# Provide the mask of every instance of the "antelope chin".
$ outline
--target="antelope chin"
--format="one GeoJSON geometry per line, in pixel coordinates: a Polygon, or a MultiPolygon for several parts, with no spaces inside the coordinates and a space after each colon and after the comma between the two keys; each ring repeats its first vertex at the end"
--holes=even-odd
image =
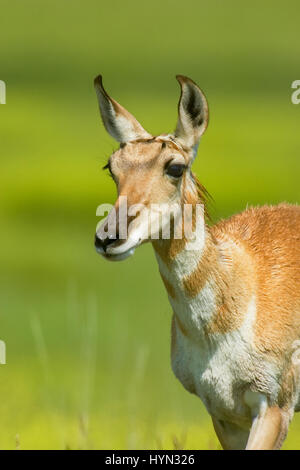
{"type": "Polygon", "coordinates": [[[121,253],[115,253],[117,254],[109,253],[105,253],[103,250],[96,248],[97,253],[101,254],[103,257],[104,258],[109,261],[122,261],[133,255],[135,250],[135,247],[133,247],[121,253]]]}

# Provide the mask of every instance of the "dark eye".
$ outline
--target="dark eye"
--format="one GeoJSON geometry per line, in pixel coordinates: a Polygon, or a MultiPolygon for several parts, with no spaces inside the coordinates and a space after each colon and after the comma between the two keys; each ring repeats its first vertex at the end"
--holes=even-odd
{"type": "Polygon", "coordinates": [[[182,176],[185,169],[186,168],[185,165],[179,164],[169,164],[166,169],[166,173],[170,176],[177,178],[181,177],[182,176]]]}

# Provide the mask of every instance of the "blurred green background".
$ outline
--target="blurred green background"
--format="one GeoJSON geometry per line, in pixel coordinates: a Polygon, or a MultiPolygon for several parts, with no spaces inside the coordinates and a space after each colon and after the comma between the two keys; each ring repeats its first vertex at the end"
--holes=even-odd
{"type": "MultiPolygon", "coordinates": [[[[0,337],[7,345],[7,365],[0,365],[0,448],[153,448],[219,448],[209,417],[199,399],[187,393],[172,374],[169,356],[171,312],[150,245],[140,248],[133,257],[123,263],[107,263],[94,252],[93,239],[97,220],[95,213],[99,203],[115,201],[114,184],[101,169],[116,146],[101,125],[92,79],[102,72],[107,90],[126,107],[154,134],[173,130],[176,122],[179,88],[174,75],[180,73],[191,77],[203,88],[209,100],[211,116],[209,128],[202,141],[194,169],[215,200],[210,210],[215,221],[252,204],[275,203],[279,201],[299,202],[300,106],[291,105],[291,82],[300,78],[299,50],[299,1],[262,1],[241,2],[237,0],[122,2],[63,0],[0,0],[0,78],[7,84],[7,105],[0,105],[1,204],[0,285],[0,337]]],[[[300,416],[296,416],[284,448],[300,449],[300,416]]]]}

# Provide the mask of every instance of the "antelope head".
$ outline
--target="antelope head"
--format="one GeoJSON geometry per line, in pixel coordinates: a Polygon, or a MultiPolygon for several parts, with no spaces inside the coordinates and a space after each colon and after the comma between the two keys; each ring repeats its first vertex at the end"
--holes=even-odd
{"type": "Polygon", "coordinates": [[[183,202],[197,200],[198,194],[198,184],[190,168],[197,153],[199,141],[208,124],[208,105],[202,90],[190,79],[178,74],[177,79],[181,88],[181,94],[178,105],[178,121],[174,134],[162,134],[154,137],[144,129],[134,116],[108,95],[103,86],[102,77],[98,76],[94,81],[103,123],[107,131],[120,145],[119,149],[111,155],[105,168],[109,171],[117,187],[118,197],[113,209],[97,228],[95,240],[96,251],[109,260],[122,260],[133,254],[136,247],[147,241],[160,238],[164,225],[171,219],[167,209],[163,214],[157,207],[174,207],[172,215],[175,224],[183,202]],[[115,231],[109,230],[109,226],[115,226],[115,231]],[[123,208],[126,203],[126,212],[123,208]]]}

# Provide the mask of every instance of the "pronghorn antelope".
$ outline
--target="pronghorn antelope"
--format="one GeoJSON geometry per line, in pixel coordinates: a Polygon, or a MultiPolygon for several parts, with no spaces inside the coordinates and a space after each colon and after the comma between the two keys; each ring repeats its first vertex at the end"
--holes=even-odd
{"type": "MultiPolygon", "coordinates": [[[[278,449],[283,445],[294,411],[300,411],[300,206],[282,204],[249,209],[211,227],[205,223],[205,211],[197,214],[203,221],[194,249],[187,249],[188,240],[185,234],[180,238],[174,236],[174,227],[169,239],[160,238],[164,218],[159,219],[156,239],[151,239],[161,274],[173,311],[171,342],[171,360],[174,373],[188,391],[201,398],[212,418],[214,428],[223,449],[278,449]]],[[[120,260],[130,256],[138,245],[150,240],[145,213],[152,203],[163,204],[177,202],[179,207],[187,203],[195,207],[199,204],[205,205],[205,191],[190,169],[196,155],[199,141],[208,124],[208,105],[204,94],[191,79],[178,75],[177,79],[182,90],[178,106],[178,122],[174,134],[163,134],[155,137],[148,133],[130,113],[108,95],[103,87],[101,75],[94,80],[103,123],[110,135],[120,143],[120,148],[110,156],[107,166],[117,186],[118,198],[114,207],[116,215],[120,212],[122,196],[127,196],[129,206],[136,204],[142,208],[127,219],[128,233],[125,239],[115,236],[104,235],[109,215],[97,230],[95,241],[97,251],[108,260],[120,260]]],[[[189,224],[195,226],[196,211],[193,211],[189,224]]],[[[175,213],[173,220],[175,226],[178,219],[175,213]]]]}

